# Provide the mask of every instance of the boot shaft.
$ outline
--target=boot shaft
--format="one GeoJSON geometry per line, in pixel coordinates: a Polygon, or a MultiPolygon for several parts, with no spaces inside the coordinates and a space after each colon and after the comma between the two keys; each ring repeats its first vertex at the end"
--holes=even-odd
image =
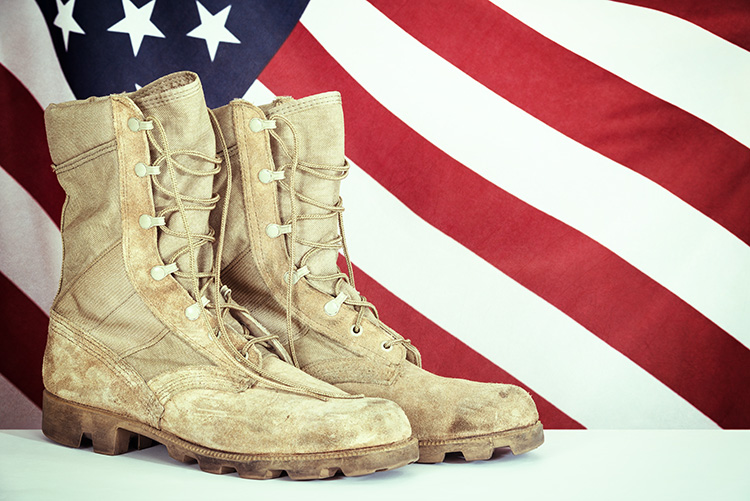
{"type": "Polygon", "coordinates": [[[337,295],[353,300],[362,299],[355,289],[343,279],[336,263],[340,244],[338,218],[304,220],[305,216],[326,213],[338,216],[336,210],[324,209],[306,201],[302,197],[334,205],[339,199],[339,187],[347,169],[343,152],[343,120],[340,97],[336,92],[298,100],[283,99],[260,108],[239,99],[216,111],[221,128],[233,144],[229,147],[236,181],[231,195],[237,202],[230,210],[222,272],[223,279],[233,290],[233,297],[241,304],[247,307],[291,348],[288,335],[292,334],[299,349],[299,366],[358,354],[370,359],[364,364],[372,368],[373,381],[386,382],[392,375],[386,367],[405,359],[419,363],[418,351],[391,344],[399,336],[385,329],[372,313],[338,302],[337,295]],[[300,196],[298,209],[299,221],[295,259],[291,307],[287,300],[290,265],[291,235],[269,232],[269,228],[287,224],[291,215],[290,172],[296,160],[295,185],[300,196]],[[314,245],[338,240],[333,249],[320,250],[314,245]],[[302,169],[310,165],[328,178],[316,176],[302,169]],[[290,330],[287,323],[287,311],[292,311],[290,330]],[[314,279],[316,275],[334,275],[328,279],[314,279]],[[333,152],[327,151],[326,144],[333,144],[333,152]],[[331,308],[331,303],[338,303],[335,313],[331,308]]]}
{"type": "MultiPolygon", "coordinates": [[[[276,169],[285,173],[285,179],[277,184],[281,219],[287,223],[296,218],[296,235],[294,253],[296,267],[306,266],[312,276],[330,276],[339,272],[337,264],[338,248],[322,248],[308,245],[304,242],[324,244],[338,241],[340,232],[337,213],[331,209],[339,204],[341,180],[346,176],[346,163],[344,155],[344,119],[341,98],[339,92],[328,92],[297,100],[286,97],[277,99],[272,103],[261,108],[269,119],[276,123],[276,128],[272,130],[275,135],[270,144],[276,169]],[[290,196],[289,188],[294,163],[294,191],[302,196],[290,196]],[[291,208],[294,200],[294,214],[291,208]]],[[[311,280],[312,284],[335,296],[336,280],[311,280]]],[[[292,246],[291,235],[286,235],[287,247],[292,246]]]]}
{"type": "Polygon", "coordinates": [[[150,156],[152,163],[161,165],[160,173],[152,177],[155,188],[153,192],[155,213],[164,214],[168,231],[157,232],[159,252],[165,263],[174,261],[181,272],[175,274],[175,279],[197,299],[197,290],[205,284],[207,277],[199,278],[196,285],[188,275],[198,272],[211,272],[213,256],[212,246],[209,241],[199,246],[201,236],[210,234],[209,221],[210,210],[216,206],[213,190],[213,173],[217,171],[217,164],[206,160],[216,158],[216,140],[200,82],[196,76],[189,73],[181,73],[154,82],[129,95],[142,112],[146,120],[154,119],[163,126],[164,138],[155,130],[150,131],[156,141],[149,141],[150,156]],[[187,245],[193,246],[193,251],[184,253],[175,259],[175,255],[187,245]],[[199,153],[204,157],[177,153],[181,151],[191,151],[199,153]],[[189,244],[181,234],[186,232],[194,236],[189,244]],[[177,211],[177,197],[186,210],[182,213],[177,211]]]}
{"type": "MultiPolygon", "coordinates": [[[[49,336],[43,366],[43,377],[47,390],[64,398],[153,422],[158,418],[161,406],[145,382],[163,374],[193,366],[231,365],[221,349],[208,343],[216,322],[199,307],[196,314],[196,301],[174,277],[155,281],[151,269],[165,264],[159,248],[157,228],[144,225],[143,217],[155,218],[153,157],[145,130],[139,129],[160,120],[154,116],[150,122],[130,96],[124,94],[51,105],[45,112],[48,141],[57,176],[66,193],[61,229],[64,253],[60,286],[50,314],[49,336]]],[[[163,85],[170,85],[173,91],[183,87],[201,88],[195,74],[183,73],[170,76],[142,89],[138,97],[171,93],[163,85]]],[[[161,122],[170,122],[171,118],[162,114],[161,122]]]]}
{"type": "MultiPolygon", "coordinates": [[[[260,363],[261,353],[256,349],[237,353],[247,341],[242,328],[229,318],[226,323],[234,325],[218,343],[213,341],[217,327],[217,315],[205,309],[214,289],[196,293],[196,288],[203,288],[212,269],[211,233],[208,223],[212,205],[213,177],[217,166],[214,133],[204,101],[200,82],[196,74],[185,72],[165,76],[134,93],[82,100],[50,106],[45,113],[48,141],[58,178],[66,193],[61,229],[64,253],[61,283],[52,307],[48,355],[64,342],[53,341],[61,331],[72,332],[73,342],[99,347],[146,378],[189,365],[221,365],[248,372],[247,362],[260,363]],[[193,246],[175,260],[176,267],[184,273],[159,273],[171,264],[175,248],[193,246]],[[181,196],[182,210],[165,211],[181,196]]],[[[50,388],[55,377],[51,356],[45,358],[45,380],[50,388]]]]}
{"type": "MultiPolygon", "coordinates": [[[[215,154],[215,139],[203,97],[201,85],[196,75],[185,72],[162,78],[134,93],[76,101],[50,106],[45,113],[49,147],[59,181],[66,193],[61,229],[65,248],[60,293],[64,292],[74,280],[107,250],[127,235],[122,224],[134,199],[121,196],[127,186],[152,200],[135,219],[141,229],[154,235],[157,241],[158,257],[149,268],[171,261],[175,254],[186,245],[186,228],[193,236],[193,253],[185,252],[174,261],[178,268],[189,274],[212,269],[212,245],[194,245],[209,233],[209,208],[216,203],[205,203],[213,197],[213,181],[211,173],[216,164],[189,155],[171,156],[164,161],[158,161],[165,151],[193,150],[213,158],[215,154]],[[149,123],[147,116],[163,125],[163,134],[157,130],[150,130],[156,141],[147,140],[145,131],[131,131],[130,123],[149,123]],[[175,193],[184,198],[185,218],[176,211],[175,193]],[[113,119],[116,112],[128,115],[125,125],[113,119]],[[208,174],[199,177],[179,167],[208,174]],[[155,230],[160,225],[169,228],[169,232],[155,230]]],[[[174,276],[187,291],[192,289],[192,281],[178,274],[174,276]]]]}

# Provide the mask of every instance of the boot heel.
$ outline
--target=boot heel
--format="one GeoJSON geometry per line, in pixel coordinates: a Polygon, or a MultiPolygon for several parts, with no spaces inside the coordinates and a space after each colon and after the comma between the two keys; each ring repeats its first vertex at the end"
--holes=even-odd
{"type": "Polygon", "coordinates": [[[152,440],[122,428],[125,423],[121,418],[106,412],[67,401],[53,395],[45,390],[43,396],[43,408],[42,431],[50,439],[69,447],[80,448],[84,443],[83,438],[90,439],[94,452],[109,455],[118,455],[134,449],[141,449],[154,445],[152,440]]]}

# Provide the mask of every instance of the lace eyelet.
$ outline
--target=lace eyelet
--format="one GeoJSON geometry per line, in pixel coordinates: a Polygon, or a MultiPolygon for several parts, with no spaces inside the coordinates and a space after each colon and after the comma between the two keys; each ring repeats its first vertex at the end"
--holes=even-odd
{"type": "Polygon", "coordinates": [[[276,120],[264,120],[256,117],[249,120],[249,127],[251,131],[256,133],[266,129],[276,129],[276,120]]]}
{"type": "Polygon", "coordinates": [[[154,166],[145,164],[141,162],[139,162],[135,165],[134,170],[135,174],[139,177],[142,178],[148,175],[156,175],[160,174],[160,168],[158,165],[154,166]]]}
{"type": "MultiPolygon", "coordinates": [[[[293,275],[294,279],[293,280],[293,284],[296,284],[299,280],[311,272],[307,266],[303,266],[295,271],[293,275]]],[[[289,273],[288,271],[284,273],[283,280],[284,278],[285,283],[289,284],[289,273]]]]}
{"type": "Polygon", "coordinates": [[[139,220],[139,224],[142,229],[149,229],[156,226],[164,226],[166,223],[164,217],[156,217],[145,214],[140,216],[139,220]]]}
{"type": "Polygon", "coordinates": [[[211,302],[204,296],[202,296],[200,302],[197,302],[189,306],[185,309],[185,317],[192,321],[197,320],[200,316],[203,308],[211,302]]]}
{"type": "Polygon", "coordinates": [[[268,169],[263,169],[259,172],[258,177],[261,183],[268,184],[274,181],[281,180],[285,178],[285,174],[283,170],[281,171],[272,171],[268,169]]]}
{"type": "Polygon", "coordinates": [[[271,223],[266,226],[266,233],[268,237],[272,238],[276,238],[284,234],[291,233],[291,224],[284,225],[274,224],[276,223],[271,223]]]}
{"type": "Polygon", "coordinates": [[[167,265],[159,265],[155,266],[150,270],[150,274],[153,279],[158,281],[164,279],[170,274],[178,271],[178,267],[175,263],[171,263],[167,265]]]}
{"type": "Polygon", "coordinates": [[[149,121],[142,121],[135,117],[130,117],[127,122],[128,127],[131,131],[136,132],[146,130],[152,130],[154,127],[153,122],[149,121]]]}
{"type": "Polygon", "coordinates": [[[200,316],[201,312],[201,308],[198,303],[194,303],[185,309],[185,315],[187,319],[193,321],[197,320],[200,316]]]}
{"type": "Polygon", "coordinates": [[[324,309],[325,313],[329,316],[336,316],[344,302],[349,298],[347,294],[341,291],[336,297],[328,302],[324,305],[324,309]]]}
{"type": "Polygon", "coordinates": [[[355,337],[357,337],[361,336],[363,332],[363,328],[361,326],[357,328],[357,326],[353,324],[350,328],[350,334],[355,337]]]}
{"type": "Polygon", "coordinates": [[[383,341],[380,346],[381,346],[382,349],[387,352],[391,351],[393,349],[393,345],[387,346],[385,345],[389,342],[387,341],[383,341]]]}

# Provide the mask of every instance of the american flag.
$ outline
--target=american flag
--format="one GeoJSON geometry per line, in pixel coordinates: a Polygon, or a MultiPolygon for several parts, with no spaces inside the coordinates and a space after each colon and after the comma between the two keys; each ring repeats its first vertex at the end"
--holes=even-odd
{"type": "Polygon", "coordinates": [[[41,363],[51,302],[56,290],[62,256],[59,226],[64,195],[51,170],[42,110],[50,103],[132,90],[170,72],[185,69],[199,73],[211,108],[240,96],[260,105],[279,95],[301,96],[337,89],[343,96],[351,174],[342,187],[347,235],[358,287],[378,307],[382,318],[421,349],[426,368],[443,375],[520,384],[533,393],[546,428],[750,428],[750,52],[750,4],[745,0],[702,1],[698,0],[310,0],[234,2],[216,0],[3,0],[0,10],[0,314],[0,427],[38,426],[42,388],[41,363]]]}

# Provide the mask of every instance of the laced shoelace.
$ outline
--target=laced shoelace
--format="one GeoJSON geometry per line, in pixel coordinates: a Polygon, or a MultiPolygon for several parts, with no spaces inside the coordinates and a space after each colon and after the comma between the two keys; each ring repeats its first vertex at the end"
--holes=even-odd
{"type": "MultiPolygon", "coordinates": [[[[191,268],[189,273],[179,270],[172,272],[176,276],[190,278],[193,290],[191,294],[199,308],[216,310],[217,326],[216,337],[228,336],[228,328],[225,321],[225,315],[232,310],[243,319],[239,323],[243,329],[242,336],[247,340],[238,351],[249,362],[248,352],[255,344],[270,344],[288,362],[292,362],[276,335],[272,334],[243,307],[231,300],[231,289],[221,285],[220,269],[232,181],[232,169],[225,138],[213,110],[208,111],[213,127],[221,143],[224,158],[210,157],[198,151],[183,149],[171,150],[163,125],[158,118],[150,116],[145,119],[152,123],[158,134],[159,138],[149,129],[145,129],[148,141],[158,153],[153,166],[166,166],[172,186],[171,190],[159,182],[157,176],[151,177],[158,190],[175,200],[175,206],[162,209],[156,216],[165,219],[169,214],[179,213],[185,231],[175,231],[165,224],[156,225],[167,234],[186,239],[188,243],[171,256],[167,263],[176,266],[177,259],[187,253],[190,258],[191,268]],[[210,211],[216,208],[220,195],[215,193],[209,198],[194,197],[180,193],[177,182],[177,171],[196,176],[214,176],[220,172],[222,163],[226,164],[227,176],[226,191],[222,208],[219,238],[216,239],[214,230],[210,226],[207,234],[198,234],[191,231],[187,215],[188,211],[210,211]],[[199,247],[216,242],[216,251],[211,271],[201,271],[197,269],[196,253],[199,247]],[[186,156],[199,159],[216,165],[212,170],[198,170],[189,168],[176,160],[175,156],[186,156]],[[213,285],[213,300],[204,301],[205,293],[213,285]],[[251,323],[262,334],[255,337],[246,324],[251,323]],[[207,278],[206,282],[200,287],[200,278],[207,278]]],[[[340,395],[286,381],[276,375],[271,374],[255,364],[251,364],[259,379],[271,387],[324,400],[328,398],[358,398],[362,395],[340,395]]]]}
{"type": "Polygon", "coordinates": [[[295,181],[297,170],[303,171],[319,179],[335,182],[340,182],[348,176],[350,168],[348,162],[341,166],[309,163],[300,160],[298,134],[293,124],[284,115],[273,115],[268,119],[281,121],[289,127],[293,140],[293,151],[290,151],[286,144],[272,128],[268,131],[291,162],[276,167],[276,171],[289,171],[289,182],[283,182],[284,176],[279,176],[277,180],[282,188],[289,193],[291,213],[289,221],[282,221],[282,225],[289,225],[291,232],[289,241],[290,267],[286,282],[286,324],[290,355],[295,366],[299,367],[294,342],[292,312],[293,286],[302,277],[318,281],[334,281],[333,288],[336,297],[329,303],[336,304],[336,313],[343,303],[356,308],[357,316],[351,331],[357,335],[362,332],[362,322],[367,311],[370,310],[381,328],[387,331],[393,339],[383,343],[382,348],[389,351],[396,344],[410,345],[410,340],[404,338],[381,321],[376,306],[357,292],[359,299],[351,297],[340,290],[345,282],[356,290],[353,269],[346,242],[343,218],[343,201],[340,195],[335,205],[320,202],[297,191],[295,181]],[[342,249],[347,266],[347,273],[340,272],[321,275],[311,273],[305,264],[317,253],[324,250],[337,250],[342,249]],[[320,242],[303,239],[298,237],[298,222],[303,221],[322,220],[336,217],[339,234],[328,242],[320,242]],[[301,214],[297,201],[303,202],[325,211],[321,214],[301,214]],[[299,267],[296,266],[295,243],[310,247],[301,257],[299,267]],[[339,173],[329,175],[325,171],[339,173]]]}
{"type": "Polygon", "coordinates": [[[212,244],[215,240],[214,232],[211,227],[208,234],[198,234],[191,232],[187,214],[190,211],[210,211],[214,209],[220,198],[217,193],[208,199],[181,194],[177,188],[177,171],[200,177],[215,176],[220,170],[221,159],[214,157],[210,157],[198,151],[183,149],[172,150],[162,124],[156,117],[148,116],[147,120],[153,124],[158,134],[158,139],[152,130],[146,130],[148,140],[158,154],[153,163],[155,166],[166,165],[173,190],[169,189],[162,184],[157,176],[152,177],[154,186],[165,195],[175,200],[176,206],[166,207],[157,213],[157,217],[165,221],[169,215],[176,213],[180,215],[185,231],[176,231],[170,228],[165,224],[160,225],[160,229],[166,234],[188,240],[187,244],[175,252],[166,262],[167,266],[172,265],[176,266],[176,261],[182,256],[188,253],[191,268],[189,273],[178,269],[172,273],[177,277],[187,278],[191,280],[193,298],[199,301],[207,283],[200,289],[200,279],[213,277],[212,273],[196,269],[196,254],[199,248],[207,244],[212,244]],[[186,156],[199,159],[217,166],[213,169],[207,170],[190,169],[174,158],[178,156],[186,156]],[[191,204],[186,206],[185,201],[191,204]]]}

